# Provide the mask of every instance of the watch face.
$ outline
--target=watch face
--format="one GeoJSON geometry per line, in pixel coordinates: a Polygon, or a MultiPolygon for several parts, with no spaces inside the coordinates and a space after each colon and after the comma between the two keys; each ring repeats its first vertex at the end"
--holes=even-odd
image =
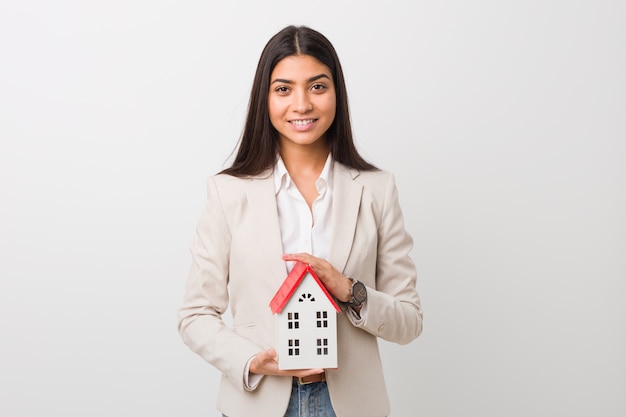
{"type": "Polygon", "coordinates": [[[362,303],[366,300],[367,296],[367,293],[365,285],[359,281],[359,282],[355,283],[353,287],[353,296],[356,300],[357,302],[362,303]]]}

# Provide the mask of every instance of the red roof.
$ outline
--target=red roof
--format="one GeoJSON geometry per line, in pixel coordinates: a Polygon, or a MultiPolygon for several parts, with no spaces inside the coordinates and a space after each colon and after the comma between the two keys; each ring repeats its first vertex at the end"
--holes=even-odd
{"type": "Polygon", "coordinates": [[[315,280],[337,312],[340,313],[340,308],[334,300],[320,280],[307,263],[297,262],[283,283],[274,296],[270,303],[271,311],[275,314],[280,313],[287,303],[307,273],[309,273],[315,280]]]}

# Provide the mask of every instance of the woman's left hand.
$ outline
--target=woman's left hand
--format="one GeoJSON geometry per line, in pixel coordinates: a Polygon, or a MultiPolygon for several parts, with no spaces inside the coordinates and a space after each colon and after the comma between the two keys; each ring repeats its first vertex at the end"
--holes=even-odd
{"type": "Polygon", "coordinates": [[[351,290],[352,286],[352,281],[345,276],[324,259],[316,257],[307,253],[298,253],[294,254],[283,254],[283,260],[288,261],[300,261],[308,264],[322,282],[328,291],[338,300],[342,302],[346,302],[350,300],[352,296],[351,290]]]}

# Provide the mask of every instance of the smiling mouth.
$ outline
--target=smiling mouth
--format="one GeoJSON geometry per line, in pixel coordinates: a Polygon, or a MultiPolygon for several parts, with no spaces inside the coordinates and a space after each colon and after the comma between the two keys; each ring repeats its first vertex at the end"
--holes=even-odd
{"type": "Polygon", "coordinates": [[[292,124],[293,124],[297,126],[302,126],[310,124],[315,122],[318,119],[300,119],[296,120],[292,120],[288,122],[292,124]]]}

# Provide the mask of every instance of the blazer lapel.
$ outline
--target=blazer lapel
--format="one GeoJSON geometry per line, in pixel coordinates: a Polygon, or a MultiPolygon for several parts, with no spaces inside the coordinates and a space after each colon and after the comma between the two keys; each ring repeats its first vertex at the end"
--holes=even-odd
{"type": "Polygon", "coordinates": [[[262,255],[266,260],[271,274],[278,284],[283,282],[287,274],[286,264],[281,257],[283,252],[275,193],[275,189],[272,171],[270,171],[268,175],[252,179],[250,186],[247,191],[247,196],[251,213],[258,220],[255,222],[257,246],[262,255]]]}
{"type": "Polygon", "coordinates": [[[345,166],[335,161],[333,175],[332,227],[331,227],[332,233],[329,256],[329,262],[338,270],[343,272],[351,250],[355,232],[363,188],[362,185],[354,180],[360,173],[356,170],[345,166]]]}

